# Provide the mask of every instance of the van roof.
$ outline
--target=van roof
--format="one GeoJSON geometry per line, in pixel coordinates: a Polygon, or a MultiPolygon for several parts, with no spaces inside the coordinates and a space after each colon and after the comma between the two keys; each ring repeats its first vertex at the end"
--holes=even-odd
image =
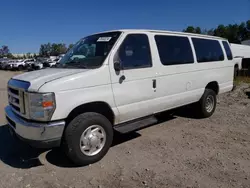
{"type": "Polygon", "coordinates": [[[95,34],[110,32],[114,32],[118,31],[127,33],[134,32],[147,32],[156,33],[173,34],[189,36],[194,36],[208,38],[218,39],[223,40],[227,40],[227,39],[220,37],[207,35],[201,34],[190,33],[182,32],[173,31],[161,30],[157,30],[141,29],[121,29],[117,30],[113,30],[107,31],[97,33],[95,34]]]}

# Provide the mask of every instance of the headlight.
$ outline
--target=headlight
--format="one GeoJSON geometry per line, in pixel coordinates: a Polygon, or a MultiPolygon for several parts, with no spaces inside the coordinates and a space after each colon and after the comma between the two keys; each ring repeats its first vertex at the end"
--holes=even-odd
{"type": "Polygon", "coordinates": [[[49,121],[51,118],[53,114],[56,107],[55,98],[54,93],[29,93],[29,112],[30,118],[34,120],[45,121],[49,121]]]}

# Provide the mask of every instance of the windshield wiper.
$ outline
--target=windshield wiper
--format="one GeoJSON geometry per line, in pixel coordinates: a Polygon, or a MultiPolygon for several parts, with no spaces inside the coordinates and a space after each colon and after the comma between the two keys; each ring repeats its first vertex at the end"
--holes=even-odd
{"type": "Polygon", "coordinates": [[[64,64],[61,64],[61,67],[70,68],[72,67],[81,68],[87,69],[87,66],[79,61],[71,60],[73,61],[70,61],[64,64]]]}

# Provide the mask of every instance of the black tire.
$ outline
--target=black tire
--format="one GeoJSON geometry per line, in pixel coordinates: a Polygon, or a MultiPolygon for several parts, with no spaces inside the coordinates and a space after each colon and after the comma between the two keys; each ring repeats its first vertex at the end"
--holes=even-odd
{"type": "Polygon", "coordinates": [[[62,143],[62,147],[64,151],[71,161],[77,165],[82,166],[97,162],[98,161],[102,159],[108,151],[112,143],[113,139],[113,129],[112,125],[108,119],[102,115],[97,113],[89,112],[88,113],[84,113],[79,115],[72,120],[68,125],[65,130],[62,143]],[[102,127],[105,131],[106,135],[106,141],[101,151],[95,155],[91,156],[86,155],[81,151],[80,146],[80,140],[82,133],[89,127],[93,125],[98,125],[102,127]]]}
{"type": "Polygon", "coordinates": [[[203,95],[198,104],[199,116],[202,118],[207,118],[213,115],[214,112],[216,108],[217,98],[216,99],[216,94],[213,90],[209,89],[205,89],[205,91],[203,95]],[[213,105],[211,105],[211,108],[207,108],[206,105],[207,107],[207,100],[213,100],[213,105]]]}
{"type": "Polygon", "coordinates": [[[234,69],[234,78],[236,78],[239,74],[239,70],[237,66],[235,66],[234,69]]]}
{"type": "Polygon", "coordinates": [[[18,66],[18,71],[21,71],[25,68],[21,65],[18,66]]]}

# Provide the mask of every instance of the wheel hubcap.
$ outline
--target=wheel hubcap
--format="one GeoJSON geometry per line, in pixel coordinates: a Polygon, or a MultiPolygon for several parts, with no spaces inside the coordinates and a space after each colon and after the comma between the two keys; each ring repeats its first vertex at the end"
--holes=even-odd
{"type": "Polygon", "coordinates": [[[92,156],[98,154],[103,148],[105,144],[106,140],[106,133],[104,129],[101,126],[97,125],[93,125],[89,127],[82,133],[80,140],[80,148],[83,154],[87,155],[88,156],[92,156]]]}
{"type": "Polygon", "coordinates": [[[214,107],[214,97],[211,95],[209,95],[206,100],[206,104],[205,105],[206,111],[210,113],[210,111],[211,113],[214,107]]]}

